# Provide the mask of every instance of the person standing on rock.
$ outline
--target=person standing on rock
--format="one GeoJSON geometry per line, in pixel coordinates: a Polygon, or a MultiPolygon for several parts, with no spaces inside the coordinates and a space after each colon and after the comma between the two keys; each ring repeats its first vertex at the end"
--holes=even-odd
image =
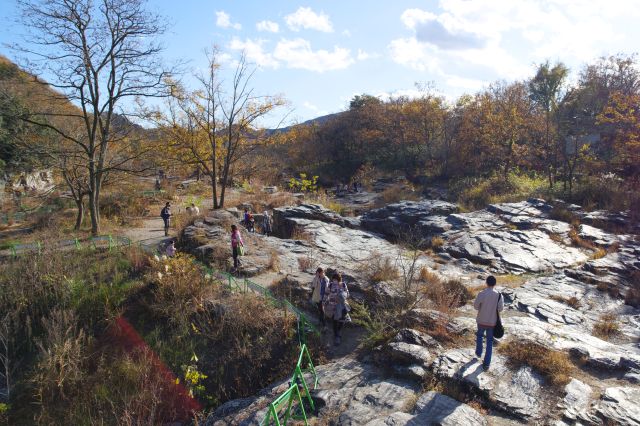
{"type": "Polygon", "coordinates": [[[312,286],[313,290],[311,299],[312,303],[316,305],[318,309],[319,320],[320,324],[324,328],[326,328],[325,315],[324,316],[323,302],[327,286],[329,284],[329,280],[326,276],[324,272],[323,268],[319,267],[317,270],[313,280],[312,286]]]}
{"type": "Polygon", "coordinates": [[[167,202],[165,206],[161,211],[161,218],[163,219],[164,225],[164,230],[165,236],[168,236],[168,234],[170,223],[170,219],[172,215],[171,212],[170,207],[170,202],[167,202]]]}
{"type": "Polygon", "coordinates": [[[231,243],[234,266],[233,269],[235,273],[238,269],[241,264],[239,257],[244,254],[244,243],[240,233],[236,225],[231,225],[231,243]]]}
{"type": "Polygon", "coordinates": [[[484,371],[488,370],[491,362],[493,343],[493,332],[497,322],[498,312],[503,310],[504,306],[502,295],[495,290],[496,280],[495,276],[489,276],[486,280],[487,287],[478,294],[474,302],[474,308],[478,311],[476,321],[477,321],[476,348],[475,354],[479,359],[482,355],[483,347],[483,338],[486,334],[486,347],[483,365],[484,371]]]}
{"type": "Polygon", "coordinates": [[[171,240],[171,241],[167,247],[166,250],[166,255],[169,257],[174,257],[176,254],[175,240],[171,240]]]}
{"type": "Polygon", "coordinates": [[[272,218],[268,210],[263,211],[263,222],[262,226],[263,234],[267,236],[271,235],[272,229],[272,218]]]}
{"type": "Polygon", "coordinates": [[[341,332],[344,322],[351,321],[349,314],[350,308],[347,302],[349,295],[349,291],[340,274],[336,272],[333,276],[328,288],[325,292],[324,302],[323,304],[325,317],[332,319],[333,330],[334,334],[334,345],[341,345],[341,332]]]}

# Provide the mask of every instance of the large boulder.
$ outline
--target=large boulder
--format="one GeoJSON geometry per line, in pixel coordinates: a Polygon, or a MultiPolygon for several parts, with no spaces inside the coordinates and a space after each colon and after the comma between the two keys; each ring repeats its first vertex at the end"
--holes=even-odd
{"type": "Polygon", "coordinates": [[[344,217],[333,211],[318,204],[302,204],[298,206],[292,206],[277,208],[273,210],[273,234],[280,238],[290,238],[294,235],[296,228],[296,221],[292,219],[303,219],[316,221],[338,225],[342,227],[356,228],[360,225],[357,218],[344,217]]]}
{"type": "Polygon", "coordinates": [[[398,203],[388,205],[382,208],[372,210],[364,214],[361,219],[362,227],[368,230],[382,234],[389,238],[394,239],[406,232],[419,233],[424,236],[439,232],[442,228],[442,223],[432,221],[432,216],[445,216],[458,211],[458,206],[449,202],[438,200],[426,200],[422,201],[405,201],[398,203]]]}

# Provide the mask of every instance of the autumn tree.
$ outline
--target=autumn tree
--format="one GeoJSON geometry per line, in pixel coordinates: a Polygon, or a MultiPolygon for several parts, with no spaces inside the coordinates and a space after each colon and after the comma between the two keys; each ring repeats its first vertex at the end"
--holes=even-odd
{"type": "Polygon", "coordinates": [[[557,135],[556,128],[553,124],[562,94],[562,88],[569,71],[567,67],[560,62],[552,66],[548,61],[539,65],[536,74],[529,82],[529,86],[530,96],[537,106],[542,109],[545,115],[545,130],[543,150],[543,157],[546,164],[547,173],[550,189],[553,185],[553,180],[554,170],[556,166],[556,159],[557,135]]]}
{"type": "Polygon", "coordinates": [[[145,0],[21,0],[23,25],[30,30],[25,45],[16,48],[30,57],[33,75],[46,75],[49,85],[58,91],[55,96],[66,98],[79,107],[79,111],[50,112],[34,115],[29,122],[49,129],[77,147],[88,175],[88,197],[92,234],[100,232],[99,204],[101,188],[108,174],[124,170],[127,163],[134,157],[125,139],[114,134],[114,119],[118,113],[122,114],[127,99],[161,94],[168,71],[161,65],[159,55],[162,50],[155,40],[165,29],[158,16],[145,10],[145,0]],[[68,121],[79,121],[84,130],[82,135],[74,135],[50,117],[63,117],[68,121]],[[115,146],[114,139],[119,139],[118,152],[112,152],[115,146]]]}
{"type": "Polygon", "coordinates": [[[251,81],[256,69],[248,62],[243,52],[239,58],[229,83],[225,84],[222,79],[220,65],[217,59],[217,50],[206,52],[208,64],[206,72],[196,76],[199,86],[196,90],[190,91],[174,82],[171,89],[171,97],[168,104],[169,115],[157,110],[153,115],[156,121],[163,127],[173,149],[174,157],[183,163],[196,165],[211,179],[212,197],[214,209],[224,208],[226,190],[233,176],[233,167],[270,141],[266,131],[259,126],[259,121],[285,102],[281,97],[257,95],[251,85],[251,81]]]}

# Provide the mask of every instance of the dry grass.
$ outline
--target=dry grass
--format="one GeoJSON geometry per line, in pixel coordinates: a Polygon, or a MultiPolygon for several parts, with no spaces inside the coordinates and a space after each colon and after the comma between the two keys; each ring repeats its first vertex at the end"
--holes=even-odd
{"type": "Polygon", "coordinates": [[[559,206],[555,206],[549,213],[549,218],[552,219],[564,222],[571,224],[579,224],[579,218],[572,212],[563,207],[559,206]]]}
{"type": "Polygon", "coordinates": [[[563,303],[569,306],[574,309],[578,309],[581,305],[580,301],[577,297],[573,296],[569,298],[557,295],[553,295],[549,298],[558,302],[563,303]]]}
{"type": "Polygon", "coordinates": [[[549,233],[548,235],[551,240],[555,242],[560,244],[564,244],[564,240],[561,235],[554,233],[549,233]]]}
{"type": "Polygon", "coordinates": [[[620,327],[615,315],[608,313],[600,316],[598,320],[594,325],[592,331],[594,335],[605,340],[607,340],[614,337],[620,333],[620,327]]]}
{"type": "Polygon", "coordinates": [[[270,251],[269,256],[269,262],[267,266],[269,270],[276,272],[280,272],[281,268],[280,256],[277,250],[274,249],[270,251]]]}
{"type": "Polygon", "coordinates": [[[566,353],[553,350],[531,341],[520,341],[510,340],[499,347],[500,353],[507,357],[510,363],[515,367],[519,367],[523,365],[527,365],[538,372],[551,384],[558,387],[566,385],[570,380],[570,376],[575,371],[575,367],[566,353]]]}
{"type": "Polygon", "coordinates": [[[445,241],[442,237],[438,236],[435,236],[431,238],[430,243],[430,247],[434,250],[439,251],[443,246],[445,242],[445,241]]]}
{"type": "Polygon", "coordinates": [[[360,266],[360,271],[369,283],[392,282],[399,278],[400,274],[399,270],[393,259],[386,257],[379,253],[372,253],[369,260],[363,262],[360,266]]]}
{"type": "Polygon", "coordinates": [[[304,241],[309,242],[313,242],[313,236],[309,233],[300,228],[296,227],[295,226],[292,233],[290,238],[294,240],[304,241]]]}
{"type": "Polygon", "coordinates": [[[297,257],[298,267],[299,265],[299,270],[303,272],[306,271],[310,270],[314,266],[314,262],[313,261],[310,257],[307,256],[297,257]]]}
{"type": "Polygon", "coordinates": [[[374,207],[378,208],[383,207],[389,204],[398,203],[398,202],[407,200],[410,201],[416,201],[420,199],[420,195],[411,188],[410,188],[405,185],[399,185],[394,185],[387,188],[381,192],[379,197],[375,201],[374,207]]]}
{"type": "Polygon", "coordinates": [[[464,306],[466,304],[473,298],[473,294],[471,292],[460,280],[450,279],[446,280],[438,279],[438,280],[428,282],[424,287],[424,293],[428,299],[433,302],[437,310],[447,312],[458,307],[464,306]]]}

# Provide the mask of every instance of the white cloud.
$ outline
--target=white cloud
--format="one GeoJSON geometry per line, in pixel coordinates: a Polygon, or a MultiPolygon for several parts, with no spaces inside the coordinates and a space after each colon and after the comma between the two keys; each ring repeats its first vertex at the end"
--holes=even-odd
{"type": "Polygon", "coordinates": [[[440,63],[435,48],[429,45],[420,42],[414,38],[401,38],[392,41],[389,46],[389,49],[392,60],[400,64],[419,71],[427,71],[441,73],[440,63]]]}
{"type": "Polygon", "coordinates": [[[283,39],[279,41],[273,53],[273,57],[281,61],[286,63],[287,67],[292,68],[304,69],[319,72],[344,69],[354,63],[350,50],[342,47],[334,46],[333,50],[331,51],[321,49],[316,51],[312,50],[310,42],[304,39],[298,38],[291,40],[283,39]]]}
{"type": "Polygon", "coordinates": [[[267,20],[264,20],[257,23],[256,27],[258,31],[264,31],[274,33],[278,33],[279,31],[279,24],[275,22],[267,20]]]}
{"type": "Polygon", "coordinates": [[[246,39],[244,41],[234,37],[229,46],[230,49],[244,51],[248,60],[263,68],[271,68],[275,69],[279,67],[278,60],[274,59],[272,54],[265,51],[263,47],[267,42],[266,40],[258,39],[254,40],[246,39]]]}
{"type": "Polygon", "coordinates": [[[265,48],[269,41],[261,39],[249,39],[241,40],[235,36],[229,45],[229,49],[244,51],[250,61],[262,67],[276,69],[282,66],[289,68],[321,72],[344,69],[352,65],[355,61],[349,50],[335,45],[331,51],[322,49],[313,50],[309,41],[301,38],[291,39],[281,39],[271,53],[265,48]]]}
{"type": "Polygon", "coordinates": [[[358,49],[356,59],[360,61],[364,61],[365,60],[379,58],[381,55],[378,53],[371,53],[358,49]]]}
{"type": "Polygon", "coordinates": [[[298,31],[302,29],[312,29],[324,32],[333,32],[333,28],[329,16],[322,12],[318,13],[314,12],[310,7],[300,7],[294,12],[284,17],[287,26],[293,31],[298,31]]]}
{"type": "Polygon", "coordinates": [[[236,30],[240,30],[242,28],[241,24],[237,23],[232,23],[231,20],[230,15],[223,11],[217,11],[216,14],[216,24],[218,27],[225,28],[232,28],[236,30]]]}

